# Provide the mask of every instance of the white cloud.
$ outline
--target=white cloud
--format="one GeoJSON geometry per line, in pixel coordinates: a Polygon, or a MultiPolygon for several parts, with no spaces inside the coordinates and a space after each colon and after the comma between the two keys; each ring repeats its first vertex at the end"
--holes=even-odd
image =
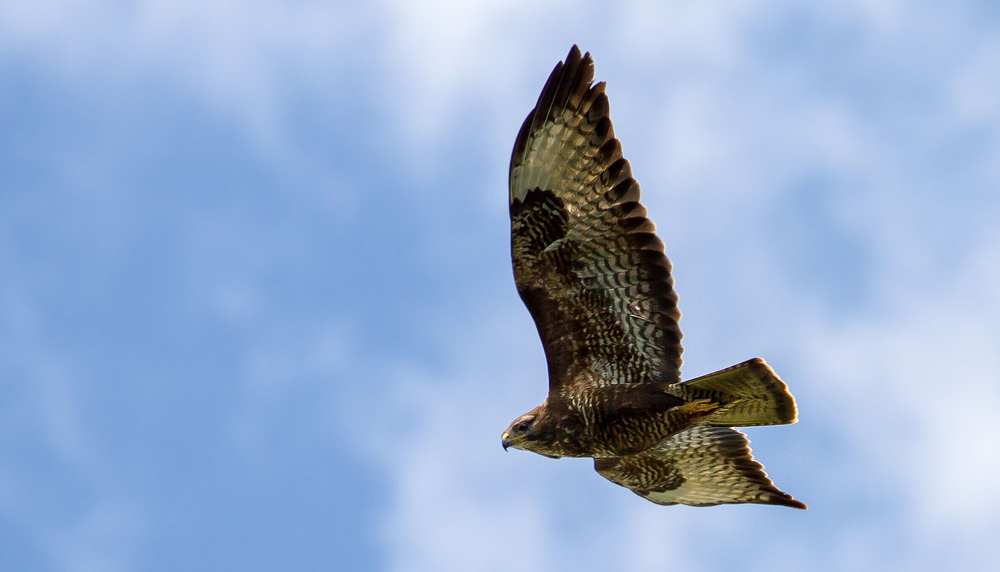
{"type": "Polygon", "coordinates": [[[803,350],[816,357],[821,375],[831,383],[823,390],[835,398],[836,407],[851,423],[845,426],[863,459],[883,473],[894,475],[908,495],[912,510],[930,538],[941,531],[964,527],[971,533],[988,523],[995,527],[1000,510],[1000,495],[995,486],[995,474],[1000,468],[1000,428],[993,419],[1000,404],[1000,361],[995,350],[1000,344],[998,284],[1000,241],[995,236],[941,289],[899,285],[895,292],[899,303],[879,319],[867,320],[811,337],[803,350]]]}
{"type": "Polygon", "coordinates": [[[476,326],[490,335],[471,336],[451,350],[449,357],[462,365],[445,374],[418,373],[420,366],[397,366],[389,369],[386,381],[392,389],[388,410],[373,411],[381,431],[364,430],[368,447],[375,445],[378,459],[392,474],[392,509],[384,530],[391,570],[474,570],[545,569],[550,559],[545,546],[552,537],[550,517],[536,487],[520,485],[529,475],[516,473],[528,460],[502,451],[499,434],[507,423],[524,404],[510,386],[532,387],[542,381],[540,355],[519,360],[517,349],[533,344],[513,339],[502,310],[476,326]],[[513,461],[501,466],[499,461],[513,461]]]}
{"type": "Polygon", "coordinates": [[[149,0],[135,3],[44,0],[30,3],[12,1],[0,4],[0,60],[33,62],[35,71],[78,89],[98,91],[102,97],[119,99],[117,106],[136,106],[135,94],[149,89],[170,91],[191,98],[245,130],[251,141],[262,148],[266,157],[279,160],[293,160],[301,151],[294,149],[287,123],[296,92],[305,89],[319,91],[323,99],[336,106],[344,91],[338,83],[354,53],[365,53],[378,38],[368,38],[373,11],[338,2],[293,2],[218,0],[208,2],[149,0]]]}

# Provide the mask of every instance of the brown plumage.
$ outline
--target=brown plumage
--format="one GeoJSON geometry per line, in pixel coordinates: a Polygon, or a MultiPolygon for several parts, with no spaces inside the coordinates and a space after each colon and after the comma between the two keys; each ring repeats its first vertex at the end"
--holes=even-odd
{"type": "Polygon", "coordinates": [[[759,357],[719,372],[682,383],[679,313],[668,259],[640,200],[639,186],[613,132],[604,82],[592,84],[594,70],[591,58],[573,46],[565,61],[556,64],[536,104],[523,123],[513,149],[509,175],[512,257],[517,290],[536,323],[548,364],[549,394],[540,406],[514,420],[503,434],[503,445],[551,456],[594,457],[596,470],[604,477],[660,504],[707,505],[750,502],[805,508],[804,504],[775,488],[751,455],[745,436],[729,427],[794,423],[796,406],[785,385],[759,357]]]}

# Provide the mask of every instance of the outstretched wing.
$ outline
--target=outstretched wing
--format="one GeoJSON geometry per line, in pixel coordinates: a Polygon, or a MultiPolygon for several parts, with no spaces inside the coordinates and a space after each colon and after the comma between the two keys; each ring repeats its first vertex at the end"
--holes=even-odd
{"type": "Polygon", "coordinates": [[[513,266],[518,291],[536,323],[548,360],[551,393],[564,389],[570,381],[579,380],[593,386],[654,381],[678,383],[681,360],[679,317],[669,262],[639,199],[639,187],[613,133],[603,81],[592,86],[593,62],[574,45],[567,57],[554,68],[535,106],[522,125],[513,150],[509,175],[513,266]]]}
{"type": "Polygon", "coordinates": [[[776,488],[763,471],[763,466],[753,459],[746,437],[737,430],[723,427],[705,427],[701,426],[680,432],[651,449],[639,454],[621,457],[595,459],[595,469],[604,477],[655,503],[664,505],[681,504],[696,506],[708,506],[726,503],[746,503],[773,504],[805,509],[806,505],[776,488]]]}

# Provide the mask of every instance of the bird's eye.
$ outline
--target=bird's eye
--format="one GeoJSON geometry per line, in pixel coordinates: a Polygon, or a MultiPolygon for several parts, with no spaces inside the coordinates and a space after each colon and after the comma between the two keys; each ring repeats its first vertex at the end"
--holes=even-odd
{"type": "Polygon", "coordinates": [[[515,429],[519,432],[523,432],[527,431],[530,427],[532,422],[528,420],[526,420],[521,422],[517,425],[515,429]]]}

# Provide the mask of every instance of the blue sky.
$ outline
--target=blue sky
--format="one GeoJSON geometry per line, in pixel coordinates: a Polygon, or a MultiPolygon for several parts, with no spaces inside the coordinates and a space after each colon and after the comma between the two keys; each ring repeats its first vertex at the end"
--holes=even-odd
{"type": "Polygon", "coordinates": [[[52,571],[321,569],[413,571],[628,569],[633,570],[989,570],[1000,529],[1000,325],[1000,11],[992,1],[721,2],[511,2],[107,1],[0,1],[0,490],[0,569],[52,571]],[[798,425],[748,430],[755,453],[778,486],[810,505],[808,512],[754,506],[658,507],[598,477],[588,460],[552,460],[499,447],[502,427],[543,399],[545,363],[534,327],[514,290],[509,260],[506,182],[510,146],[550,70],[574,42],[594,55],[597,79],[607,81],[614,125],[674,267],[685,333],[685,375],[690,378],[759,355],[777,369],[800,402],[798,425]]]}

